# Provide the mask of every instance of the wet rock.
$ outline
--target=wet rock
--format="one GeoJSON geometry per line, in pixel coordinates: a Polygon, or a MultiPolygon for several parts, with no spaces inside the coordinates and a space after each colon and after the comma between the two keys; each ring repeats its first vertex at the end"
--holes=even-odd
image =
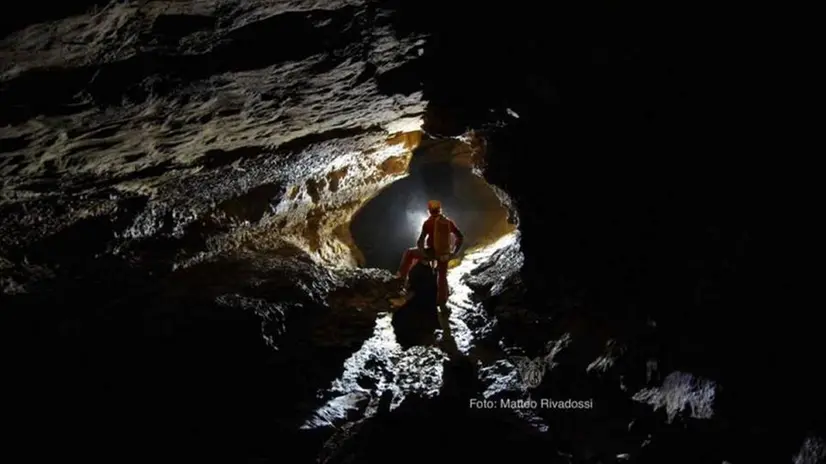
{"type": "Polygon", "coordinates": [[[714,404],[717,387],[715,383],[707,379],[698,378],[692,374],[681,372],[671,372],[665,378],[661,387],[652,389],[646,389],[634,394],[634,400],[650,404],[656,410],[663,407],[670,421],[681,415],[697,419],[708,419],[714,417],[714,404]]]}
{"type": "Polygon", "coordinates": [[[590,372],[602,374],[610,372],[614,369],[619,358],[624,355],[626,348],[614,340],[609,340],[606,344],[605,353],[597,358],[587,367],[587,371],[590,372]]]}
{"type": "Polygon", "coordinates": [[[819,436],[808,436],[804,441],[798,453],[794,459],[794,464],[821,464],[826,462],[826,440],[819,436]]]}
{"type": "Polygon", "coordinates": [[[371,336],[347,359],[343,363],[343,372],[321,396],[325,402],[302,427],[309,429],[338,426],[348,419],[353,419],[346,408],[342,408],[342,403],[347,404],[354,394],[359,398],[367,398],[367,402],[359,413],[368,418],[384,409],[393,410],[412,396],[434,397],[439,394],[442,384],[444,354],[436,348],[424,346],[403,347],[396,342],[389,315],[382,315],[377,320],[371,336]],[[385,406],[381,406],[386,402],[390,403],[385,406]]]}
{"type": "Polygon", "coordinates": [[[326,444],[320,462],[330,463],[349,462],[381,462],[391,452],[402,452],[408,459],[426,460],[433,462],[451,462],[458,454],[468,459],[486,460],[492,457],[528,460],[538,455],[542,455],[551,462],[570,462],[553,450],[553,443],[510,412],[500,409],[467,409],[466,400],[454,403],[449,400],[412,398],[394,411],[365,420],[349,427],[326,444]],[[481,441],[476,444],[467,440],[456,440],[458,430],[481,441]],[[457,411],[465,411],[456,416],[457,411]]]}
{"type": "Polygon", "coordinates": [[[354,422],[362,419],[366,410],[369,406],[370,396],[368,393],[358,391],[338,396],[329,401],[321,408],[313,413],[312,417],[306,421],[302,428],[305,429],[316,429],[329,427],[338,424],[343,424],[342,427],[352,427],[354,422]]]}
{"type": "Polygon", "coordinates": [[[547,341],[548,331],[544,324],[545,318],[528,305],[525,299],[525,288],[521,279],[521,268],[523,260],[519,242],[519,234],[515,233],[507,238],[507,243],[490,255],[483,255],[473,267],[472,271],[461,280],[473,291],[470,299],[481,304],[494,323],[488,328],[475,324],[474,329],[484,332],[489,329],[493,332],[488,335],[481,333],[483,339],[493,339],[504,336],[506,340],[505,344],[511,346],[517,345],[528,346],[530,351],[540,351],[547,341]]]}
{"type": "Polygon", "coordinates": [[[498,303],[494,298],[498,297],[507,290],[514,291],[520,286],[519,275],[524,260],[517,235],[511,243],[495,252],[487,261],[480,264],[474,270],[466,279],[467,285],[472,288],[478,297],[492,304],[498,303]]]}
{"type": "Polygon", "coordinates": [[[498,360],[491,365],[480,368],[480,380],[485,386],[483,393],[483,398],[497,400],[508,397],[512,398],[514,394],[517,395],[516,399],[527,399],[527,385],[523,380],[515,363],[507,360],[498,360]]]}
{"type": "MultiPolygon", "coordinates": [[[[439,326],[435,316],[435,293],[430,293],[431,324],[423,324],[421,314],[429,307],[422,307],[422,298],[427,295],[422,279],[426,279],[431,287],[435,281],[431,270],[422,265],[411,273],[411,289],[420,297],[411,299],[407,307],[396,310],[392,315],[385,311],[388,307],[388,297],[399,293],[401,282],[383,270],[350,270],[335,273],[341,285],[334,289],[327,299],[333,313],[339,313],[347,319],[371,317],[374,322],[372,333],[343,364],[343,372],[321,396],[325,403],[302,426],[309,430],[324,430],[361,417],[370,417],[382,410],[381,403],[388,401],[387,410],[393,410],[412,396],[432,397],[438,395],[443,384],[442,362],[446,355],[435,346],[434,332],[439,326]]],[[[346,321],[327,326],[338,333],[346,321]]]]}

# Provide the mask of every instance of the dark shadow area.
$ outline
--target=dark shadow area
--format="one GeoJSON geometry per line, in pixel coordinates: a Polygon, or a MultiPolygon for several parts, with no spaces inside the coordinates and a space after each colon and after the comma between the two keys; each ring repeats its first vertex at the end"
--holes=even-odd
{"type": "Polygon", "coordinates": [[[14,446],[16,438],[49,437],[54,447],[25,451],[29,456],[78,455],[95,462],[107,460],[113,451],[129,449],[129,459],[140,461],[164,455],[162,461],[189,460],[253,462],[290,449],[297,462],[311,462],[325,434],[297,430],[307,416],[324,402],[314,394],[341,374],[343,363],[372,333],[375,316],[342,314],[313,302],[295,283],[299,280],[318,280],[298,257],[266,271],[244,260],[226,259],[173,273],[168,270],[172,254],[187,243],[153,241],[140,253],[145,260],[133,260],[109,255],[94,257],[111,236],[113,224],[89,221],[78,223],[32,247],[41,253],[28,253],[29,262],[57,270],[36,292],[20,295],[0,295],[0,346],[3,352],[4,398],[14,400],[4,411],[4,418],[15,426],[6,436],[14,446]],[[265,334],[279,347],[277,351],[266,343],[265,334]],[[250,285],[255,279],[266,281],[263,286],[250,285]]]}
{"type": "Polygon", "coordinates": [[[684,10],[663,4],[569,3],[507,9],[460,2],[401,2],[400,29],[426,30],[433,34],[425,52],[424,93],[430,103],[424,130],[431,134],[457,136],[470,127],[487,127],[488,154],[486,180],[506,190],[518,208],[524,264],[521,276],[527,291],[522,307],[558,318],[549,337],[577,329],[585,338],[600,333],[627,340],[640,357],[657,356],[661,371],[686,370],[719,381],[722,386],[715,405],[720,423],[700,425],[704,432],[673,433],[650,461],[693,462],[711,462],[722,454],[729,460],[787,462],[807,431],[822,429],[826,410],[823,378],[813,366],[821,362],[822,325],[800,296],[803,288],[812,287],[795,257],[810,256],[802,204],[811,185],[797,165],[738,156],[745,153],[786,152],[795,135],[780,115],[790,114],[783,102],[786,83],[773,80],[788,71],[759,24],[722,20],[728,11],[684,10]],[[793,398],[808,405],[800,410],[766,398],[793,398]],[[692,456],[679,453],[690,443],[692,456]],[[647,21],[655,13],[661,20],[647,21]]]}
{"type": "MultiPolygon", "coordinates": [[[[359,210],[351,222],[350,230],[355,242],[365,259],[364,266],[386,269],[394,273],[398,270],[404,250],[414,247],[423,223],[428,218],[427,201],[433,199],[441,200],[445,215],[453,220],[465,235],[465,248],[479,244],[501,232],[507,221],[507,211],[493,191],[484,180],[473,174],[469,168],[440,159],[431,162],[429,158],[441,155],[429,151],[428,145],[414,151],[408,176],[388,186],[359,210]]],[[[434,149],[444,150],[444,144],[434,149]]]]}
{"type": "Polygon", "coordinates": [[[432,345],[436,342],[435,331],[440,328],[436,302],[437,288],[435,271],[425,263],[419,262],[411,270],[409,276],[409,284],[413,297],[393,314],[392,323],[397,341],[401,347],[405,349],[417,345],[432,345]]]}

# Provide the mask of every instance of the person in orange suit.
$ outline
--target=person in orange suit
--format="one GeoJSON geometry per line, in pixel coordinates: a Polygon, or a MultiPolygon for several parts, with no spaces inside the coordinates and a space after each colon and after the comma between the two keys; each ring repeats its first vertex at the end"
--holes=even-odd
{"type": "Polygon", "coordinates": [[[401,279],[406,280],[409,272],[419,260],[437,260],[437,302],[440,308],[445,309],[448,296],[447,270],[449,261],[457,255],[463,243],[464,236],[454,222],[443,214],[441,202],[432,199],[427,205],[430,215],[423,223],[416,247],[406,250],[396,277],[401,279]]]}

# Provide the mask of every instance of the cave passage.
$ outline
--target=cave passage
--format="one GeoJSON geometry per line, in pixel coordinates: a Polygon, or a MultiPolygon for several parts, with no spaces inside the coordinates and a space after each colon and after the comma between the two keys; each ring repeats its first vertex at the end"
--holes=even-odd
{"type": "Polygon", "coordinates": [[[508,221],[508,212],[490,186],[482,179],[473,173],[468,165],[457,161],[457,157],[450,154],[460,152],[461,141],[451,139],[434,143],[424,143],[413,152],[408,176],[388,186],[365,204],[354,216],[350,228],[353,239],[364,258],[363,267],[387,269],[393,272],[397,272],[404,249],[414,246],[423,222],[428,216],[426,204],[428,200],[435,199],[442,202],[444,214],[453,220],[465,235],[464,250],[492,242],[514,229],[508,221]]]}

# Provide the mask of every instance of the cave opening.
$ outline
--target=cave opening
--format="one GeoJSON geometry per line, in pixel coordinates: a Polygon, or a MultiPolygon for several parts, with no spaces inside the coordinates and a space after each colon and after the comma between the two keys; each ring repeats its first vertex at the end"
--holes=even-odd
{"type": "Polygon", "coordinates": [[[441,201],[444,214],[455,222],[465,236],[462,254],[466,251],[490,243],[514,230],[515,226],[509,220],[509,212],[491,186],[483,179],[474,173],[470,159],[471,148],[461,139],[424,139],[414,151],[411,158],[407,176],[387,186],[364,204],[355,214],[350,224],[350,230],[353,241],[361,255],[361,267],[378,268],[397,272],[404,250],[414,246],[424,221],[428,217],[427,202],[432,199],[441,201]]]}

